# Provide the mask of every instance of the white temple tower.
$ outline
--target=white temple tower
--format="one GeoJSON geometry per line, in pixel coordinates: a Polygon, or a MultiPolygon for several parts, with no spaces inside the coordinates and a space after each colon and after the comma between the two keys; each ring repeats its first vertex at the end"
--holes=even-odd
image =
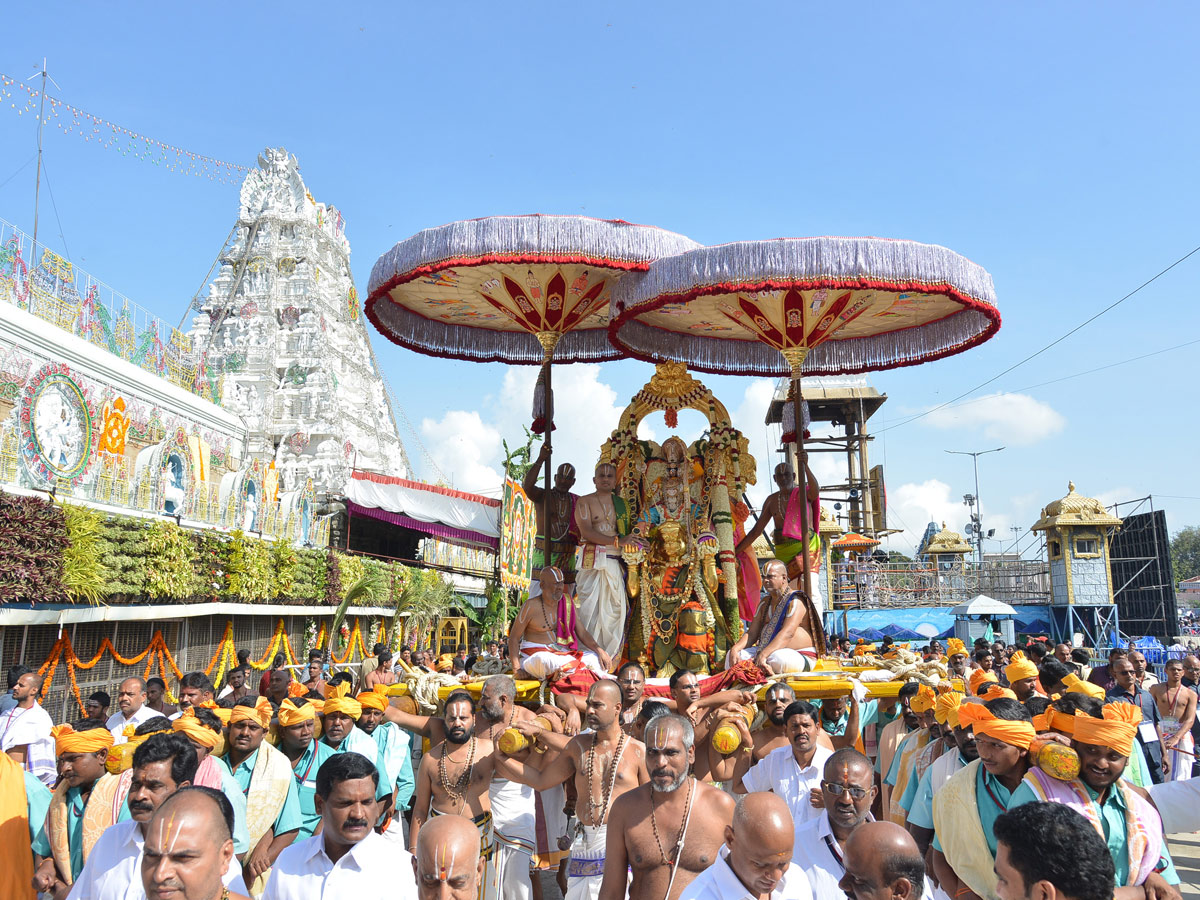
{"type": "Polygon", "coordinates": [[[314,200],[301,179],[297,160],[284,149],[266,149],[241,186],[239,219],[216,264],[217,272],[190,331],[208,378],[222,377],[222,406],[243,416],[249,427],[247,455],[276,463],[281,490],[299,489],[310,477],[317,492],[341,493],[353,467],[409,478],[410,467],[368,336],[350,269],[350,250],[339,210],[314,200]]]}

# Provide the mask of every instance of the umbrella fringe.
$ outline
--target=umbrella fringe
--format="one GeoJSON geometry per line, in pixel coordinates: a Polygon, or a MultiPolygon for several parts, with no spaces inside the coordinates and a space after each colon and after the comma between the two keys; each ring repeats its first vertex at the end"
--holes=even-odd
{"type": "MultiPolygon", "coordinates": [[[[542,348],[535,337],[527,332],[501,331],[451,324],[432,320],[397,305],[385,297],[367,308],[367,315],[382,334],[396,344],[431,355],[475,362],[499,362],[524,365],[541,365],[544,357],[542,348]]],[[[562,337],[555,352],[555,363],[600,362],[621,359],[623,354],[610,343],[603,327],[569,332],[562,337]]]]}
{"type": "Polygon", "coordinates": [[[513,262],[519,264],[573,262],[619,269],[645,269],[651,260],[697,248],[699,244],[681,235],[651,226],[636,225],[619,220],[603,220],[577,216],[527,215],[523,216],[499,216],[455,222],[422,231],[399,243],[379,258],[372,270],[368,288],[369,295],[374,298],[377,292],[408,280],[414,272],[435,271],[454,264],[469,265],[473,261],[513,262]]]}
{"type": "MultiPolygon", "coordinates": [[[[999,329],[999,316],[992,317],[976,309],[965,309],[937,321],[897,331],[849,339],[833,339],[813,348],[804,362],[804,376],[842,375],[915,365],[955,354],[985,341],[999,329]]],[[[669,360],[683,361],[692,369],[717,374],[749,374],[785,377],[792,373],[778,349],[756,341],[684,335],[651,326],[636,320],[628,320],[620,326],[612,340],[635,357],[650,362],[669,360]]]]}

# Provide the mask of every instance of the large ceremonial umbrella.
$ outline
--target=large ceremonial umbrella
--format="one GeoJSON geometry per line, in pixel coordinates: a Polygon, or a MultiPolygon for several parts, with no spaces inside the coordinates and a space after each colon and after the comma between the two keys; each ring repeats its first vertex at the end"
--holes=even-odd
{"type": "MultiPolygon", "coordinates": [[[[958,353],[987,340],[1001,327],[991,277],[983,268],[941,246],[873,238],[822,237],[735,243],[697,249],[655,262],[645,274],[626,279],[614,289],[609,335],[614,344],[631,355],[649,361],[675,360],[712,373],[790,376],[793,381],[794,423],[802,422],[801,372],[812,375],[847,374],[912,365],[958,353]]],[[[806,547],[802,554],[805,590],[809,589],[810,567],[806,547]]],[[[800,503],[803,532],[808,533],[809,504],[800,503]]],[[[803,456],[803,427],[796,427],[796,444],[803,456]]]]}
{"type": "MultiPolygon", "coordinates": [[[[700,246],[682,235],[651,227],[578,216],[527,215],[466,220],[424,230],[397,244],[375,262],[364,312],[382,335],[400,345],[429,355],[472,361],[542,365],[540,384],[544,410],[535,413],[535,430],[552,430],[551,360],[568,363],[612,360],[624,356],[606,338],[611,291],[625,272],[645,271],[653,260],[700,246]]],[[[548,455],[545,465],[545,560],[551,560],[549,504],[552,466],[548,455]]]]}

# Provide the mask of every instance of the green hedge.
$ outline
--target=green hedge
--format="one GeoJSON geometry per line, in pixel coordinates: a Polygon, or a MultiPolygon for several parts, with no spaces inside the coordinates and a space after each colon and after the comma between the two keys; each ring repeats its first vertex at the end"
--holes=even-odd
{"type": "Polygon", "coordinates": [[[236,530],[229,534],[186,530],[169,520],[103,514],[85,507],[56,504],[38,497],[22,497],[0,493],[0,602],[33,602],[123,603],[212,601],[338,605],[361,578],[372,576],[384,590],[352,601],[354,605],[395,605],[413,577],[441,579],[439,575],[394,563],[323,549],[300,549],[282,542],[268,542],[236,530]]]}

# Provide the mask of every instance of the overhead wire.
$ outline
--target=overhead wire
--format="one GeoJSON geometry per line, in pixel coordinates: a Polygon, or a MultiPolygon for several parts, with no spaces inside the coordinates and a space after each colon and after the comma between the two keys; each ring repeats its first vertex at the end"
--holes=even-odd
{"type": "Polygon", "coordinates": [[[1190,258],[1200,252],[1200,244],[1115,301],[1072,328],[1054,340],[993,376],[943,403],[887,427],[887,430],[898,428],[911,423],[948,407],[969,396],[1036,358],[1054,347],[1125,302],[1190,258]]]}

